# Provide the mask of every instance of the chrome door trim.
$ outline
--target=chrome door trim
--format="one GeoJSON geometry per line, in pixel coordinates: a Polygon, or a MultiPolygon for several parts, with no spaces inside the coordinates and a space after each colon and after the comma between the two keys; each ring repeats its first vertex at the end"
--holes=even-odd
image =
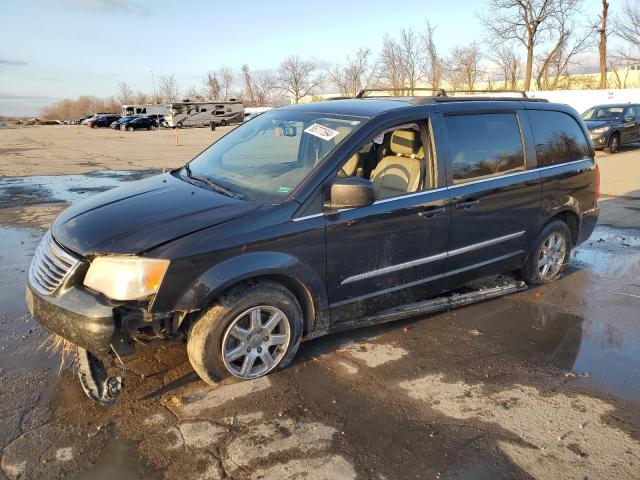
{"type": "Polygon", "coordinates": [[[405,269],[443,259],[447,257],[447,252],[443,252],[438,254],[402,263],[386,267],[355,275],[348,277],[341,282],[341,285],[343,285],[381,275],[405,269]]]}
{"type": "Polygon", "coordinates": [[[525,231],[517,232],[492,239],[486,241],[480,242],[456,249],[448,251],[448,257],[449,257],[465,253],[499,243],[512,239],[514,239],[524,235],[525,231]]]}
{"type": "Polygon", "coordinates": [[[439,253],[431,256],[418,259],[358,274],[346,278],[340,283],[342,285],[378,276],[421,265],[435,261],[462,254],[516,238],[524,235],[526,231],[520,231],[462,247],[457,249],[439,253]]]}

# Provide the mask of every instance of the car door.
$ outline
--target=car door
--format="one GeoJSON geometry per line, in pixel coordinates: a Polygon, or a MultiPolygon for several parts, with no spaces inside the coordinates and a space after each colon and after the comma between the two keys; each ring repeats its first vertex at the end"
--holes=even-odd
{"type": "Polygon", "coordinates": [[[640,137],[640,120],[638,117],[638,109],[634,106],[625,107],[621,121],[621,144],[631,143],[637,141],[640,137]]]}
{"type": "Polygon", "coordinates": [[[531,136],[527,121],[517,110],[502,109],[484,113],[453,112],[442,116],[449,154],[448,159],[448,180],[451,199],[451,223],[447,258],[444,275],[445,289],[452,289],[476,278],[517,268],[522,264],[530,245],[537,234],[535,230],[538,221],[541,198],[541,182],[539,173],[534,170],[527,170],[527,166],[535,166],[535,153],[527,152],[525,146],[533,143],[524,141],[531,136]]]}
{"type": "Polygon", "coordinates": [[[333,325],[353,323],[392,307],[428,298],[441,292],[443,271],[449,228],[449,196],[444,184],[444,174],[439,182],[431,148],[433,144],[423,125],[423,144],[427,144],[422,177],[430,177],[419,190],[378,199],[370,206],[335,212],[326,212],[327,266],[328,293],[331,311],[331,321],[333,325]]]}

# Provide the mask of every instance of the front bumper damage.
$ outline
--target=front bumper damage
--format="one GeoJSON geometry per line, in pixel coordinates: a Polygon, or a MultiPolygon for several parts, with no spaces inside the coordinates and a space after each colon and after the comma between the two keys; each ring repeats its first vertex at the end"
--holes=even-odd
{"type": "Polygon", "coordinates": [[[79,380],[83,389],[89,398],[103,405],[113,405],[124,384],[124,370],[121,357],[134,353],[135,349],[134,339],[146,344],[155,339],[167,340],[177,335],[178,325],[174,322],[179,316],[170,314],[150,315],[143,304],[132,304],[124,302],[112,303],[106,298],[78,286],[72,286],[59,293],[43,296],[28,283],[26,291],[26,299],[29,311],[38,322],[52,333],[58,335],[77,347],[76,362],[79,380]],[[115,358],[121,365],[120,375],[109,375],[103,361],[105,357],[115,358]]]}

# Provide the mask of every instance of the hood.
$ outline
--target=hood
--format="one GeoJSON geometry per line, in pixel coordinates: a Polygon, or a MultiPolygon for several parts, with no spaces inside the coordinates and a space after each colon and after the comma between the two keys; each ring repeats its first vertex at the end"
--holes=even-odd
{"type": "Polygon", "coordinates": [[[602,127],[607,125],[611,125],[617,121],[612,121],[590,120],[586,120],[584,121],[588,129],[591,130],[602,127]]]}
{"type": "Polygon", "coordinates": [[[247,214],[258,209],[262,204],[236,199],[193,185],[167,173],[138,181],[131,182],[72,205],[57,218],[52,228],[53,236],[60,244],[82,256],[90,256],[96,254],[137,254],[166,242],[247,214]]]}

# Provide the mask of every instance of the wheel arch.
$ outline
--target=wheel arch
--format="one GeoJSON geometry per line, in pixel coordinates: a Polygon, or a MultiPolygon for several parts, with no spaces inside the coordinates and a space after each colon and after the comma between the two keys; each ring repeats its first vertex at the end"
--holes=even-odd
{"type": "Polygon", "coordinates": [[[580,227],[580,218],[578,214],[574,211],[570,209],[566,209],[561,211],[557,213],[552,217],[549,220],[545,225],[555,220],[560,220],[564,222],[568,227],[571,233],[572,246],[577,244],[580,227]]]}
{"type": "Polygon", "coordinates": [[[172,306],[166,304],[154,306],[154,310],[196,312],[206,309],[225,293],[239,285],[264,281],[271,281],[284,285],[296,298],[303,312],[305,334],[318,328],[328,325],[328,303],[325,285],[320,275],[310,266],[303,263],[298,259],[287,254],[276,252],[254,252],[229,259],[214,266],[205,272],[181,293],[172,306]]]}

